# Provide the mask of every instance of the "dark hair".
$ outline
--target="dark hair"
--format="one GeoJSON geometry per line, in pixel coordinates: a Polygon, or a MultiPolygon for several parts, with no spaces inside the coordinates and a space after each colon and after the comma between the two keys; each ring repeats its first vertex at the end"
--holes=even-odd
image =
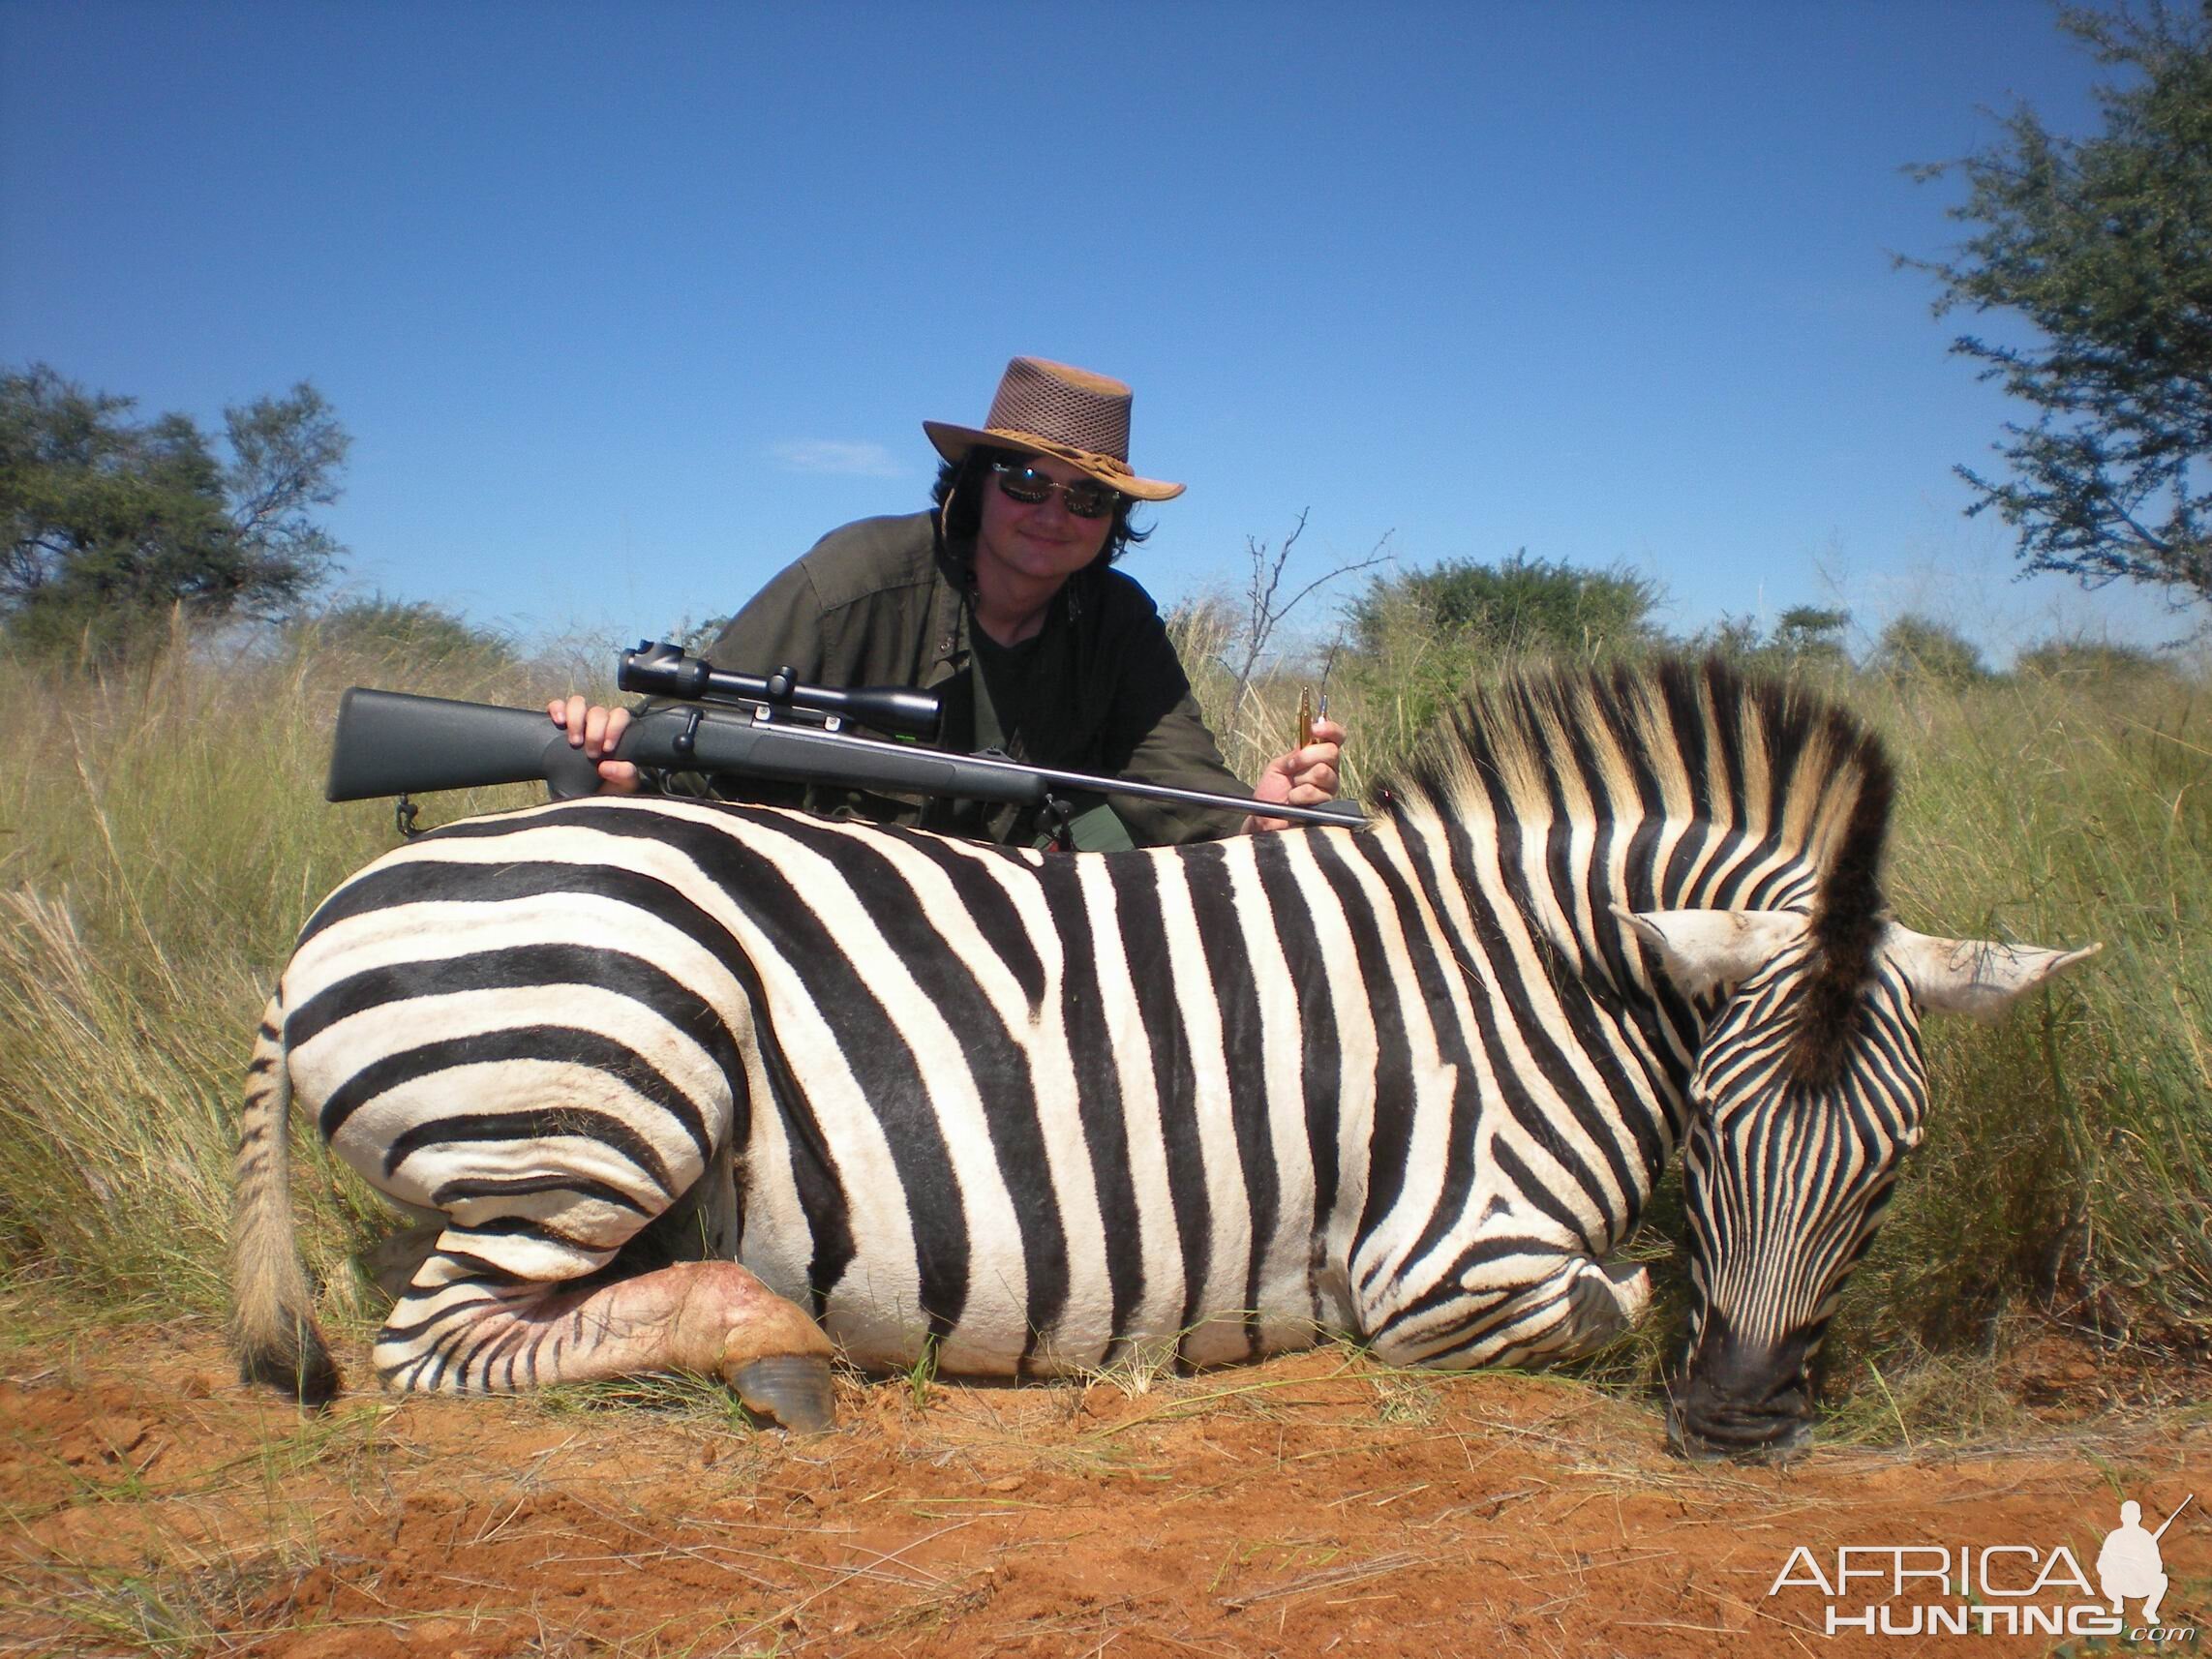
{"type": "MultiPolygon", "coordinates": [[[[990,485],[986,476],[992,465],[1025,459],[1023,452],[979,446],[972,447],[960,462],[942,462],[930,499],[940,513],[945,532],[953,541],[971,542],[980,530],[983,490],[990,485]],[[949,498],[953,503],[949,516],[943,512],[949,498]]],[[[1129,547],[1145,541],[1153,527],[1136,528],[1130,520],[1136,501],[1126,496],[1120,498],[1112,514],[1109,530],[1101,553],[1092,568],[1101,568],[1118,559],[1129,547]]]]}

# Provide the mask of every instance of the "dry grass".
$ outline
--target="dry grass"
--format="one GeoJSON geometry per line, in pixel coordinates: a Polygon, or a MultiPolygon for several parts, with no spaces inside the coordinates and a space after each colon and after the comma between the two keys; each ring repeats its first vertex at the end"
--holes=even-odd
{"type": "MultiPolygon", "coordinates": [[[[388,804],[324,805],[320,787],[338,692],[348,683],[415,684],[428,691],[529,703],[530,669],[502,660],[447,660],[442,680],[426,686],[403,664],[306,637],[283,651],[234,649],[179,636],[164,653],[127,670],[99,676],[0,654],[0,696],[50,717],[13,725],[0,741],[0,1275],[47,1278],[111,1302],[152,1297],[188,1310],[220,1308],[233,1127],[250,1037],[293,932],[330,887],[392,843],[388,804]]],[[[306,1212],[305,1243],[346,1317],[353,1304],[345,1261],[383,1221],[379,1205],[326,1165],[306,1212]]],[[[527,799],[525,791],[439,800],[439,817],[527,799]]]]}

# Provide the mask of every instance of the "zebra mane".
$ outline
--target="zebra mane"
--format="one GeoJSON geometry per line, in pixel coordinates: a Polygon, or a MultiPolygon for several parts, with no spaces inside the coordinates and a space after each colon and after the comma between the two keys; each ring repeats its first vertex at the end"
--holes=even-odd
{"type": "Polygon", "coordinates": [[[1878,738],[1842,709],[1778,679],[1744,675],[1716,657],[1524,676],[1470,694],[1416,747],[1400,776],[1381,780],[1371,796],[1393,822],[1430,814],[1468,825],[1509,819],[1525,838],[1553,825],[1595,818],[1598,799],[1651,802],[1663,817],[1696,818],[1804,859],[1819,874],[1810,936],[1817,954],[1805,984],[1792,1056],[1793,1074],[1807,1085],[1833,1080],[1844,1061],[1859,998],[1871,979],[1883,920],[1881,865],[1895,778],[1878,738]]]}

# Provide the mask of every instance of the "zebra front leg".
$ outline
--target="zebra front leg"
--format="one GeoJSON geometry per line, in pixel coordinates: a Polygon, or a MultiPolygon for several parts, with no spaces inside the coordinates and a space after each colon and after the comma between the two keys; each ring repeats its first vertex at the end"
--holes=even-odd
{"type": "Polygon", "coordinates": [[[1605,1347],[1644,1315],[1650,1301],[1649,1275],[1644,1267],[1607,1267],[1585,1255],[1561,1259],[1546,1256],[1525,1265],[1500,1283],[1470,1285],[1460,1304],[1433,1299],[1431,1308],[1411,1316],[1383,1317],[1370,1323],[1376,1353],[1390,1363],[1457,1368],[1491,1366],[1542,1366],[1586,1357],[1605,1347]],[[1557,1266],[1532,1282],[1525,1277],[1526,1267],[1556,1260],[1557,1266]]]}
{"type": "Polygon", "coordinates": [[[822,1432],[833,1426],[829,1340],[806,1314],[734,1261],[682,1262],[623,1280],[569,1285],[516,1278],[468,1251],[471,1235],[450,1231],[441,1237],[395,1307],[374,1348],[374,1364],[384,1386],[403,1391],[510,1392],[538,1386],[676,1370],[721,1377],[747,1408],[799,1433],[822,1432]]]}
{"type": "Polygon", "coordinates": [[[1591,1261],[1577,1264],[1579,1269],[1570,1297],[1577,1305],[1570,1349],[1558,1357],[1579,1358],[1597,1351],[1641,1321],[1651,1303],[1650,1272],[1644,1265],[1609,1265],[1591,1261]]]}
{"type": "Polygon", "coordinates": [[[1504,1306],[1496,1329],[1507,1343],[1491,1363],[1539,1366],[1583,1359],[1601,1350],[1632,1327],[1648,1310],[1651,1294],[1649,1272],[1644,1266],[1607,1266],[1588,1257],[1576,1257],[1504,1306]]]}

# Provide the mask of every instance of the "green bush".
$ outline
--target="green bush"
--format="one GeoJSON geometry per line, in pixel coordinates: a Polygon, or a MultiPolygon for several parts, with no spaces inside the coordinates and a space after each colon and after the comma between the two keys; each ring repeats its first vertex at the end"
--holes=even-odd
{"type": "Polygon", "coordinates": [[[2014,666],[2017,675],[2080,683],[2184,679],[2178,664],[2141,648],[2108,642],[2077,639],[2045,641],[2020,653],[2014,666]]]}
{"type": "Polygon", "coordinates": [[[1980,651],[1953,626],[1910,613],[1894,618],[1883,630],[1868,667],[1894,679],[1924,679],[1957,688],[1990,678],[1980,651]]]}
{"type": "Polygon", "coordinates": [[[514,667],[519,655],[505,635],[472,625],[452,613],[424,601],[403,602],[379,595],[341,602],[295,625],[291,649],[333,653],[411,677],[450,678],[457,672],[494,672],[514,667]]]}
{"type": "Polygon", "coordinates": [[[1521,667],[1547,662],[1589,663],[1642,650],[1656,638],[1649,617],[1658,592],[1648,581],[1623,568],[1596,572],[1530,557],[1524,550],[1495,565],[1466,558],[1374,580],[1348,608],[1348,648],[1344,676],[1379,721],[1368,730],[1377,754],[1402,754],[1470,684],[1491,681],[1521,667]]]}
{"type": "Polygon", "coordinates": [[[1648,581],[1624,569],[1589,571],[1557,561],[1533,559],[1523,550],[1495,565],[1466,558],[1371,581],[1367,593],[1349,607],[1355,650],[1373,655],[1391,600],[1408,600],[1436,631],[1466,637],[1492,650],[1515,653],[1597,653],[1646,642],[1650,635],[1649,616],[1656,591],[1648,581]]]}
{"type": "Polygon", "coordinates": [[[1801,606],[1784,611],[1770,629],[1762,629],[1756,618],[1727,617],[1717,627],[1688,643],[1693,649],[1712,652],[1746,670],[1788,677],[1847,670],[1850,666],[1842,636],[1850,621],[1850,612],[1839,609],[1801,606]]]}

